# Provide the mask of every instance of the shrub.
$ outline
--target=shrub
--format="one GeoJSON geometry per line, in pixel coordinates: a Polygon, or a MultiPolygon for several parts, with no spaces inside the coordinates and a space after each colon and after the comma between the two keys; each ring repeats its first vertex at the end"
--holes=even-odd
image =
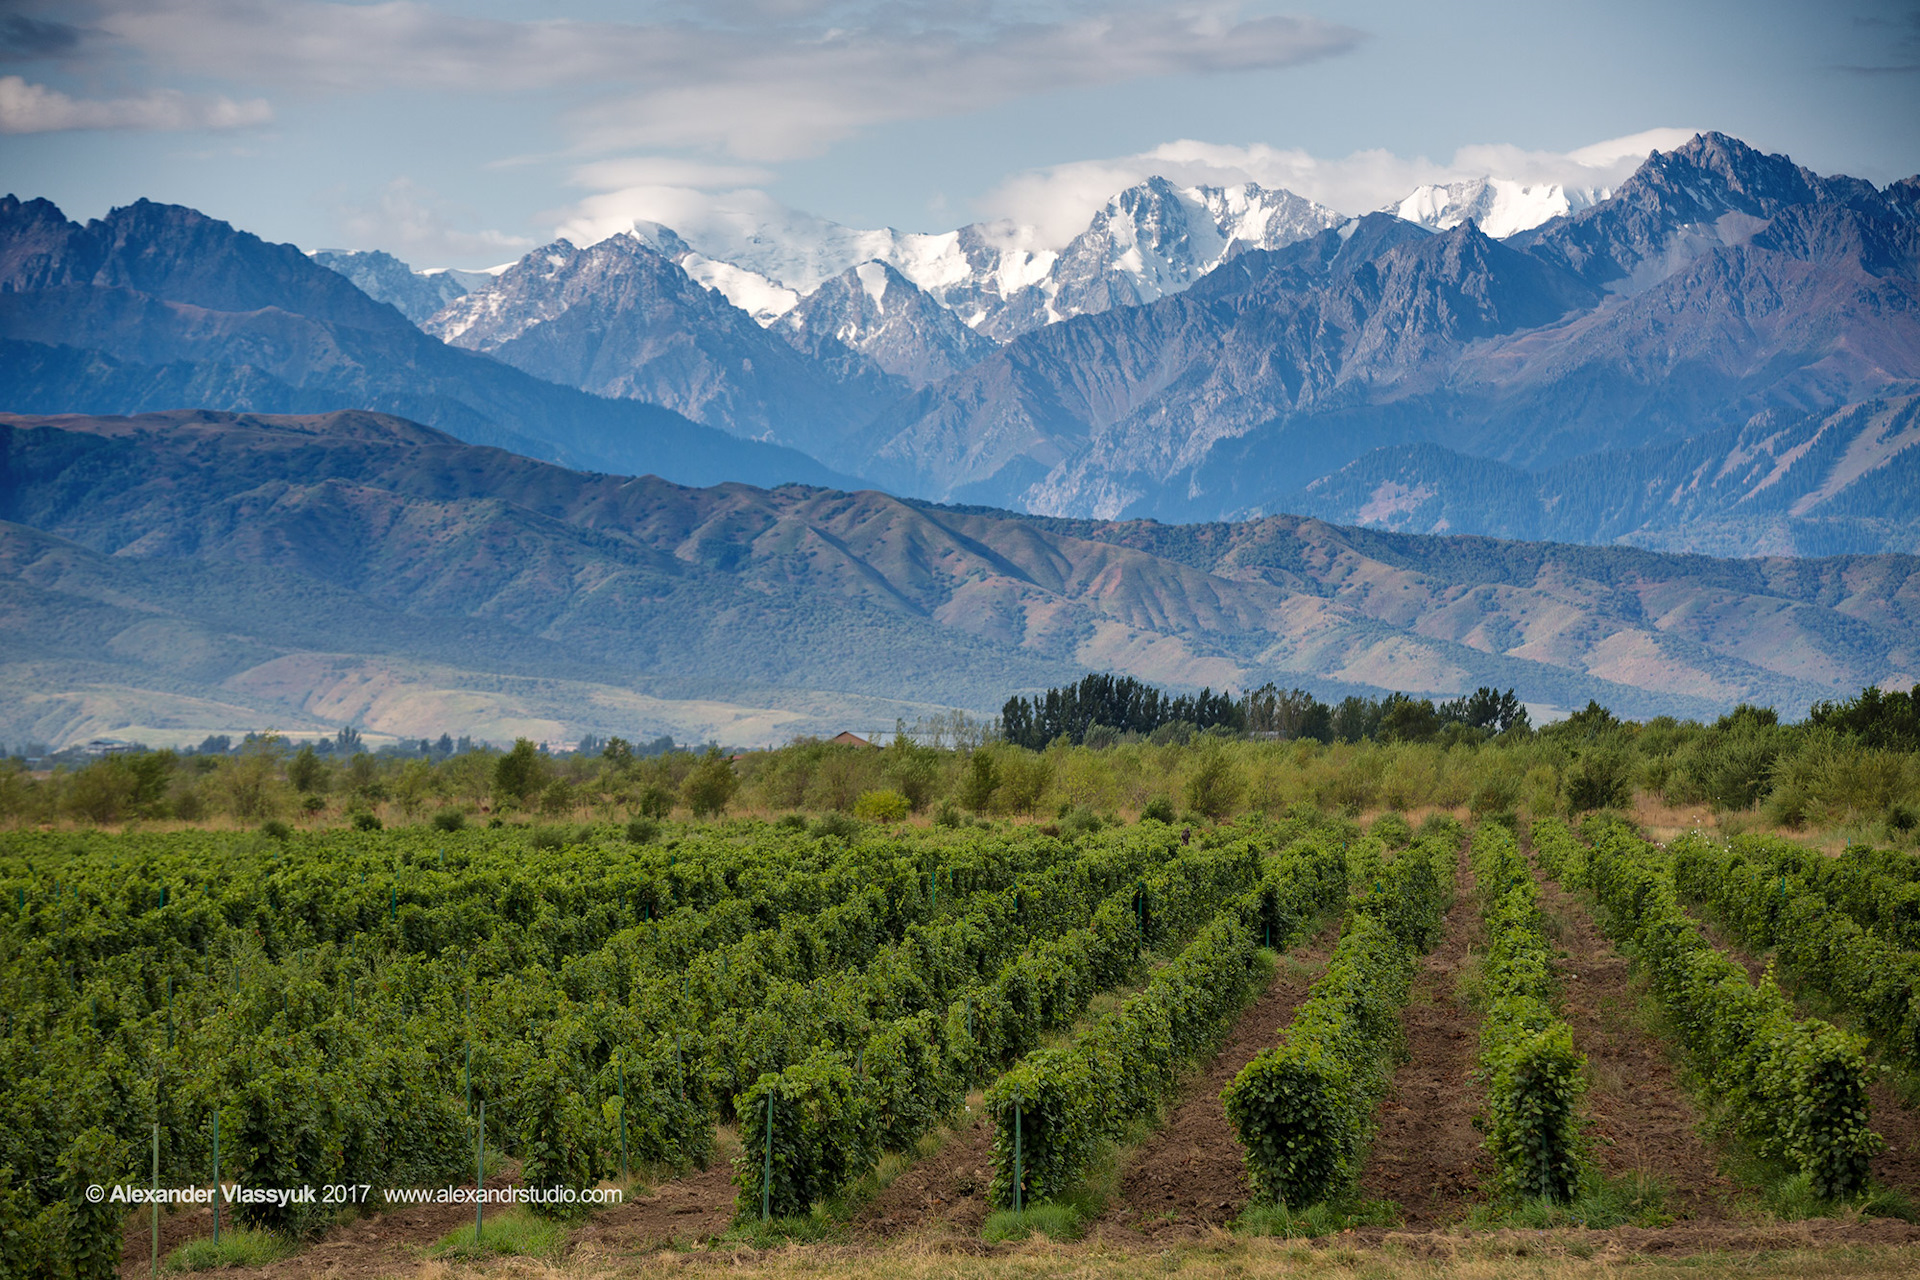
{"type": "Polygon", "coordinates": [[[1216,746],[1203,753],[1187,785],[1187,799],[1190,809],[1216,822],[1238,806],[1245,790],[1245,782],[1225,749],[1216,746]]]}
{"type": "Polygon", "coordinates": [[[461,831],[466,826],[466,816],[463,811],[455,808],[447,808],[436,812],[431,819],[431,826],[442,832],[451,833],[461,831]]]}
{"type": "Polygon", "coordinates": [[[564,829],[552,826],[540,826],[532,829],[529,835],[529,843],[534,849],[550,851],[561,849],[567,845],[568,837],[564,829]]]}
{"type": "Polygon", "coordinates": [[[362,831],[377,831],[382,829],[383,825],[379,817],[369,810],[359,810],[352,815],[352,824],[355,829],[362,831]]]}
{"type": "Polygon", "coordinates": [[[264,836],[277,841],[284,841],[290,838],[293,830],[285,823],[277,819],[270,819],[261,824],[260,831],[264,836]]]}
{"type": "Polygon", "coordinates": [[[1170,825],[1175,821],[1175,810],[1171,798],[1164,796],[1155,796],[1141,809],[1141,821],[1154,821],[1170,825]]]}
{"type": "Polygon", "coordinates": [[[856,802],[853,810],[854,816],[865,821],[880,823],[894,823],[904,820],[911,811],[911,804],[905,795],[893,790],[874,790],[863,793],[856,802]]]}
{"type": "Polygon", "coordinates": [[[634,806],[641,816],[658,820],[662,820],[669,817],[675,800],[672,794],[667,788],[658,784],[651,784],[641,790],[635,801],[634,806]]]}
{"type": "Polygon", "coordinates": [[[722,756],[717,747],[711,747],[682,785],[682,799],[697,817],[711,817],[723,813],[738,787],[738,779],[729,760],[722,756]]]}
{"type": "Polygon", "coordinates": [[[658,822],[651,818],[641,817],[632,819],[626,827],[626,836],[629,842],[637,844],[648,844],[653,842],[659,834],[660,827],[658,822]]]}

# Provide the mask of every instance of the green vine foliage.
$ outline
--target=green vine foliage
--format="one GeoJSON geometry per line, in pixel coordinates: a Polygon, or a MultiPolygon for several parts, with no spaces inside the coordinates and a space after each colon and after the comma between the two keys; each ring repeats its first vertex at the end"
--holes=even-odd
{"type": "Polygon", "coordinates": [[[90,1128],[77,1136],[61,1162],[67,1196],[47,1221],[42,1239],[60,1250],[61,1272],[78,1280],[115,1280],[119,1273],[125,1205],[115,1205],[110,1199],[98,1204],[89,1203],[83,1191],[90,1184],[108,1185],[124,1180],[131,1164],[126,1144],[104,1129],[90,1128]]]}
{"type": "Polygon", "coordinates": [[[1684,898],[1704,906],[1748,947],[1774,950],[1781,965],[1827,995],[1891,1056],[1920,1069],[1920,957],[1911,948],[1910,916],[1919,887],[1890,870],[1907,857],[1865,850],[1835,859],[1776,838],[1739,837],[1723,846],[1697,833],[1676,841],[1671,850],[1674,883],[1684,898]]]}
{"type": "Polygon", "coordinates": [[[1173,1089],[1178,1069],[1214,1045],[1255,990],[1265,968],[1260,949],[1270,935],[1275,947],[1288,947],[1306,925],[1333,908],[1346,888],[1345,854],[1328,836],[1299,840],[1271,859],[1258,881],[1230,900],[1173,960],[1155,972],[1148,985],[1065,1047],[1032,1053],[1001,1077],[987,1092],[986,1105],[994,1127],[991,1204],[1012,1206],[1016,1181],[1016,1142],[1021,1203],[1058,1197],[1083,1173],[1102,1142],[1119,1137],[1136,1117],[1147,1114],[1173,1089]]]}
{"type": "MultiPolygon", "coordinates": [[[[573,1071],[568,1069],[569,1057],[551,1051],[538,1058],[522,1076],[512,1097],[511,1114],[517,1118],[522,1136],[518,1145],[526,1185],[539,1190],[578,1189],[593,1186],[605,1172],[600,1128],[602,1117],[588,1102],[573,1071]]],[[[535,1213],[564,1220],[583,1216],[585,1208],[556,1201],[544,1201],[533,1206],[535,1213]]]]}
{"type": "MultiPolygon", "coordinates": [[[[1830,1198],[1856,1194],[1865,1188],[1870,1158],[1884,1143],[1869,1127],[1868,1072],[1862,1039],[1816,1019],[1796,1020],[1769,972],[1756,986],[1743,969],[1711,945],[1680,905],[1670,858],[1617,823],[1593,822],[1582,876],[1603,908],[1606,926],[1616,939],[1628,942],[1714,1096],[1739,1133],[1764,1154],[1783,1158],[1806,1174],[1816,1194],[1830,1198]]],[[[1550,823],[1535,828],[1551,842],[1561,839],[1550,823]]]]}
{"type": "Polygon", "coordinates": [[[736,1160],[737,1212],[743,1217],[760,1215],[767,1155],[767,1112],[772,1108],[771,1215],[778,1217],[800,1216],[871,1168],[878,1155],[880,1119],[871,1094],[862,1088],[854,1071],[840,1052],[822,1049],[777,1075],[766,1074],[740,1099],[742,1153],[736,1160]]]}
{"type": "Polygon", "coordinates": [[[1350,905],[1347,923],[1326,969],[1297,1011],[1279,1047],[1263,1051],[1237,1075],[1222,1094],[1225,1110],[1243,1145],[1250,1182],[1257,1200],[1305,1207],[1351,1185],[1370,1131],[1375,1104],[1387,1086],[1401,1037],[1398,1015],[1408,996],[1414,957],[1435,939],[1451,882],[1451,851],[1443,840],[1428,839],[1375,868],[1377,889],[1368,883],[1350,905]]]}
{"type": "MultiPolygon", "coordinates": [[[[1178,833],[1130,829],[1072,843],[1034,831],[923,832],[909,838],[821,839],[749,821],[636,846],[611,829],[602,841],[531,849],[523,831],[305,831],[271,842],[249,833],[11,834],[0,854],[0,1080],[0,1167],[8,1167],[18,1234],[63,1251],[73,1210],[60,1170],[65,1151],[89,1128],[144,1151],[152,1124],[160,1123],[162,1178],[171,1186],[210,1176],[212,1112],[221,1111],[222,1178],[264,1185],[439,1186],[471,1168],[466,1098],[488,1103],[489,1142],[523,1158],[539,1145],[605,1169],[618,1152],[620,1067],[624,1067],[632,1158],[668,1166],[702,1163],[753,1058],[723,1039],[756,1011],[830,976],[878,963],[898,977],[897,993],[922,989],[921,956],[961,955],[965,982],[979,977],[967,949],[992,947],[988,971],[1029,942],[1085,924],[1095,906],[1172,856],[1178,833]],[[540,1058],[555,1057],[588,1116],[554,1130],[527,1090],[540,1058]]],[[[237,1205],[235,1219],[299,1233],[325,1224],[318,1207],[237,1205]]],[[[861,1034],[923,1006],[891,996],[860,1018],[861,1034]]],[[[781,1039],[796,1058],[813,1046],[781,1039]]],[[[945,987],[930,1008],[946,1013],[945,987]]]]}
{"type": "Polygon", "coordinates": [[[1581,1173],[1579,1102],[1583,1092],[1584,1057],[1575,1049],[1570,1025],[1553,1015],[1552,955],[1538,903],[1539,890],[1510,832],[1491,823],[1475,831],[1472,852],[1474,870],[1484,902],[1483,917],[1489,945],[1481,966],[1487,1006],[1482,1028],[1480,1068],[1488,1087],[1487,1145],[1503,1190],[1513,1196],[1569,1202],[1578,1189],[1581,1173]]]}

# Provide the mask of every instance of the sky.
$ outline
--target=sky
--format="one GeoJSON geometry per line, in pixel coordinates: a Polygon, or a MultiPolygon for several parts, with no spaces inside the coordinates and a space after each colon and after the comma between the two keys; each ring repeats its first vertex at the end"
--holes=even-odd
{"type": "Polygon", "coordinates": [[[1920,172],[1920,0],[1494,0],[1148,4],[1127,0],[864,2],[860,0],[397,0],[0,0],[0,187],[86,219],[140,198],[188,204],[266,238],[316,248],[384,249],[417,266],[481,267],[507,261],[562,232],[584,241],[648,217],[669,224],[724,213],[775,220],[784,206],[853,226],[936,232],[981,219],[1015,219],[1042,245],[1062,245],[1106,196],[1155,171],[1185,183],[1254,181],[1288,188],[1352,215],[1395,201],[1418,183],[1484,175],[1582,185],[1617,184],[1648,151],[1713,128],[1825,172],[1885,182],[1920,172]]]}

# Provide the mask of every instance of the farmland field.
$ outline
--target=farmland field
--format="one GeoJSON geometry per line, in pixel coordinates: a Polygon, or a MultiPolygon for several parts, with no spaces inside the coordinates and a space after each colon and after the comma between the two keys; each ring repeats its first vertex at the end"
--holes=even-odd
{"type": "Polygon", "coordinates": [[[1144,821],[1055,834],[1018,824],[922,828],[739,821],[657,827],[644,842],[610,825],[535,844],[524,829],[134,833],[18,832],[1,837],[0,1272],[9,1275],[147,1275],[156,1217],[163,1261],[226,1260],[269,1275],[406,1275],[528,1251],[535,1267],[582,1275],[701,1266],[879,1271],[1122,1271],[1164,1254],[1170,1269],[1315,1270],[1347,1255],[1500,1270],[1519,1248],[1578,1274],[1589,1257],[1803,1248],[1873,1273],[1885,1249],[1920,1245],[1912,1060],[1920,1019],[1910,939],[1914,858],[1882,851],[1806,862],[1777,842],[1649,844],[1617,821],[1466,828],[1453,819],[1356,821],[1303,809],[1211,827],[1144,821]],[[211,1207],[89,1204],[88,1186],[208,1187],[220,1183],[318,1190],[314,1202],[225,1204],[218,1254],[211,1207]],[[475,1253],[473,1203],[395,1204],[397,1192],[474,1185],[477,1160],[486,1188],[546,1191],[549,1203],[485,1209],[485,1247],[475,1253]],[[1736,873],[1768,892],[1714,895],[1736,873]],[[619,1204],[581,1203],[596,1188],[622,1191],[619,1204]],[[242,1257],[259,1240],[284,1257],[242,1257]]]}

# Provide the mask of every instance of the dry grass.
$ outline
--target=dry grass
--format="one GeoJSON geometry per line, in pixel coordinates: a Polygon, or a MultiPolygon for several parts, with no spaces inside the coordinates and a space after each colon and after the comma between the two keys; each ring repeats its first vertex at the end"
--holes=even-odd
{"type": "Polygon", "coordinates": [[[1177,1276],[1208,1280],[1259,1276],[1437,1280],[1597,1280],[1627,1272],[1644,1280],[1797,1277],[1907,1277],[1913,1273],[1913,1251],[1889,1246],[1787,1247],[1756,1252],[1701,1251],[1677,1256],[1636,1254],[1585,1233],[1524,1232],[1483,1237],[1409,1238],[1408,1243],[1310,1245],[1296,1241],[1236,1238],[1224,1233],[1201,1243],[1165,1249],[1121,1248],[1101,1243],[1059,1244],[1042,1239],[993,1247],[974,1240],[925,1240],[884,1247],[797,1245],[762,1252],[747,1248],[686,1252],[668,1251],[628,1258],[578,1255],[561,1264],[506,1258],[477,1268],[428,1262],[414,1275],[420,1280],[462,1280],[469,1276],[508,1276],[544,1280],[614,1280],[618,1277],[726,1275],[734,1280],[834,1277],[838,1280],[1026,1280],[1033,1277],[1133,1280],[1177,1276]]]}

